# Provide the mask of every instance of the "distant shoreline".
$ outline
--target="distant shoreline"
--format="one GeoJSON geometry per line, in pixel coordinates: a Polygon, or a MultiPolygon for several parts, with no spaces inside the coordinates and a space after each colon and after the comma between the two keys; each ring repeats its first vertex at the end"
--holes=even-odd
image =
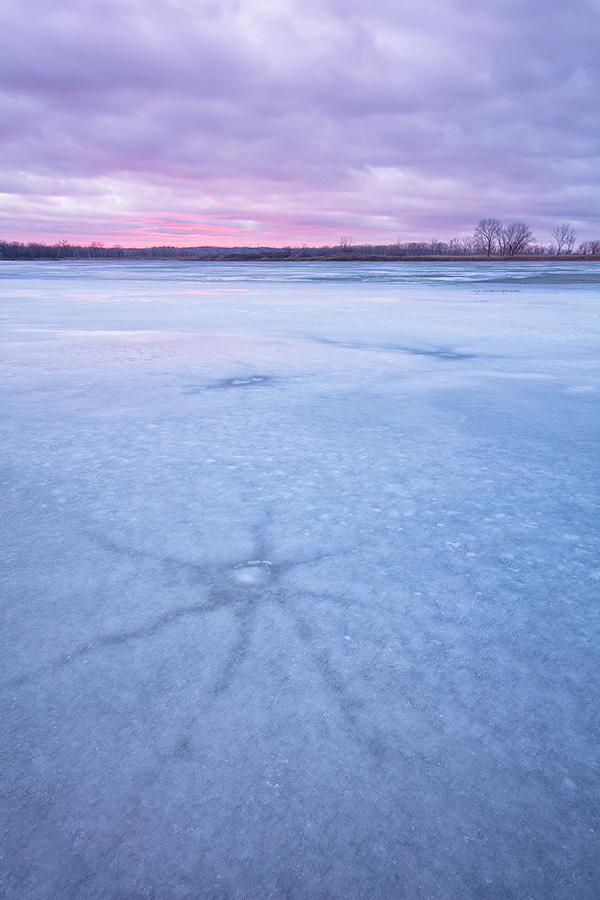
{"type": "Polygon", "coordinates": [[[88,262],[127,262],[134,261],[157,262],[270,262],[303,263],[337,262],[346,263],[379,262],[391,263],[418,262],[490,263],[537,262],[591,262],[600,260],[600,255],[584,254],[522,254],[509,256],[461,255],[399,255],[342,253],[319,255],[304,255],[301,251],[289,253],[277,250],[271,251],[248,252],[229,251],[225,249],[221,252],[200,252],[196,253],[192,250],[182,252],[172,251],[168,253],[150,252],[146,249],[130,249],[111,252],[114,248],[105,248],[103,255],[52,255],[48,254],[0,255],[0,262],[65,262],[69,263],[88,262]]]}
{"type": "Polygon", "coordinates": [[[385,243],[379,244],[357,243],[343,236],[338,244],[314,246],[235,245],[231,246],[193,245],[178,247],[163,244],[140,247],[125,247],[119,244],[108,246],[96,239],[85,245],[70,243],[65,240],[48,243],[41,241],[27,242],[0,240],[0,260],[138,260],[234,262],[336,262],[349,263],[372,262],[398,263],[407,262],[524,262],[579,260],[600,260],[600,241],[587,241],[576,248],[559,244],[547,246],[529,242],[511,247],[497,242],[492,246],[476,241],[385,243]]]}

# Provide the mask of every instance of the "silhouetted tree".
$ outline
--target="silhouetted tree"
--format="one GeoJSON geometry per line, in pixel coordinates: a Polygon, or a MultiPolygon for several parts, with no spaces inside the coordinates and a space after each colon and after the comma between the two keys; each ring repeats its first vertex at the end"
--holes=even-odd
{"type": "Polygon", "coordinates": [[[501,228],[499,239],[499,247],[502,255],[513,256],[525,252],[527,248],[534,238],[528,226],[522,222],[513,222],[501,228]]]}
{"type": "Polygon", "coordinates": [[[600,256],[600,240],[593,240],[582,243],[578,249],[578,252],[584,255],[600,256]]]}
{"type": "Polygon", "coordinates": [[[490,218],[480,220],[475,229],[473,240],[476,247],[484,251],[488,257],[498,248],[502,227],[500,220],[490,218]]]}
{"type": "Polygon", "coordinates": [[[572,226],[568,223],[563,223],[551,229],[550,233],[556,242],[556,251],[559,255],[565,247],[568,252],[571,252],[576,238],[576,232],[572,226]]]}

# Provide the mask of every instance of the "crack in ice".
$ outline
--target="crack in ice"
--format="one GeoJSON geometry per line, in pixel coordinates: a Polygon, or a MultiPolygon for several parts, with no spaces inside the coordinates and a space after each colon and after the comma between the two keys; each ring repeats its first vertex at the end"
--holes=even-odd
{"type": "MultiPolygon", "coordinates": [[[[287,560],[277,563],[261,558],[242,560],[237,563],[213,566],[200,564],[125,546],[96,533],[87,535],[106,551],[133,559],[151,560],[161,566],[167,575],[175,573],[191,575],[194,582],[203,584],[207,590],[206,598],[197,602],[180,606],[166,611],[151,622],[132,629],[101,635],[80,647],[20,676],[8,679],[1,686],[5,688],[14,688],[41,677],[47,672],[56,671],[103,648],[123,646],[132,641],[146,639],[186,618],[200,616],[225,608],[233,609],[242,633],[224,665],[224,672],[217,681],[219,686],[212,693],[221,693],[230,682],[251,643],[252,628],[248,628],[248,617],[254,624],[256,602],[271,600],[278,594],[277,585],[284,573],[300,566],[315,564],[325,559],[340,556],[346,551],[323,553],[304,559],[287,560]],[[240,658],[235,662],[232,655],[240,658]]],[[[260,533],[256,536],[257,556],[263,556],[264,540],[260,533]]]]}

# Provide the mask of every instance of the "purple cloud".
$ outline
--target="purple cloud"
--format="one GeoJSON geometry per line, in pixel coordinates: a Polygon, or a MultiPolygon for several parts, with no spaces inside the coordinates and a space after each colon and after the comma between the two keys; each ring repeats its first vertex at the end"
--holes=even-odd
{"type": "Polygon", "coordinates": [[[556,221],[571,220],[582,239],[599,237],[599,131],[597,102],[600,86],[600,6],[597,1],[490,0],[485,5],[468,0],[302,0],[113,0],[54,3],[5,0],[0,11],[0,235],[8,239],[97,239],[133,244],[158,243],[268,243],[335,242],[341,232],[354,234],[357,241],[469,234],[481,216],[526,219],[542,242],[556,221]]]}

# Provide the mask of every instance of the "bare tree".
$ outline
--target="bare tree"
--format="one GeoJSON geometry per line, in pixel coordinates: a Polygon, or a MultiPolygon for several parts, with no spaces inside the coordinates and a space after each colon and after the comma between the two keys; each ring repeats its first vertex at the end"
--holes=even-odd
{"type": "Polygon", "coordinates": [[[502,227],[501,222],[496,219],[481,219],[475,229],[473,240],[475,247],[484,251],[488,257],[498,248],[502,227]]]}
{"type": "Polygon", "coordinates": [[[600,256],[600,240],[590,240],[592,241],[587,241],[581,244],[578,250],[579,254],[585,255],[600,256]]]}
{"type": "Polygon", "coordinates": [[[569,223],[563,223],[555,227],[549,232],[556,242],[556,251],[559,255],[565,247],[568,252],[572,251],[576,236],[576,232],[569,223]]]}
{"type": "Polygon", "coordinates": [[[513,256],[526,251],[528,246],[534,239],[529,227],[524,222],[514,222],[502,227],[499,238],[499,247],[502,255],[513,256]]]}
{"type": "Polygon", "coordinates": [[[345,252],[349,252],[354,240],[351,236],[341,235],[339,241],[339,245],[341,249],[345,252]]]}

